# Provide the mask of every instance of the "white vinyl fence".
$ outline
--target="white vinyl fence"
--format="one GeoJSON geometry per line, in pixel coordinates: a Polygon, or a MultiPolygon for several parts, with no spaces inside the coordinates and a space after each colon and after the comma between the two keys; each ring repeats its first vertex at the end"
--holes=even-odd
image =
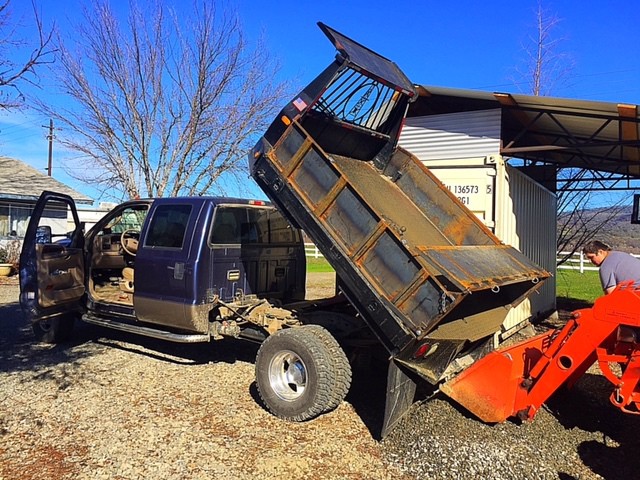
{"type": "Polygon", "coordinates": [[[324,258],[322,254],[318,249],[313,243],[306,243],[304,244],[305,248],[305,255],[306,257],[315,258],[324,258]]]}
{"type": "MultiPolygon", "coordinates": [[[[557,266],[558,269],[573,270],[577,270],[581,273],[584,273],[586,271],[597,271],[600,269],[593,265],[584,255],[581,251],[572,254],[570,258],[566,262],[561,265],[557,266]]],[[[563,258],[568,252],[559,252],[557,255],[558,262],[562,256],[563,258]]],[[[632,255],[637,258],[640,258],[640,255],[632,255]]]]}

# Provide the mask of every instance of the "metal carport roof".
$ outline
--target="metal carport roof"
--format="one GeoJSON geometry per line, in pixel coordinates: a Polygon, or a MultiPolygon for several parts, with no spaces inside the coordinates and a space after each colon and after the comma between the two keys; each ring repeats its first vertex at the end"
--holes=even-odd
{"type": "Polygon", "coordinates": [[[418,86],[419,96],[409,109],[408,117],[501,108],[501,155],[523,159],[527,167],[554,165],[553,172],[546,172],[555,178],[556,168],[576,168],[585,170],[589,173],[580,177],[582,182],[590,181],[589,189],[606,188],[637,188],[640,183],[640,118],[637,105],[580,100],[427,86],[418,86]]]}

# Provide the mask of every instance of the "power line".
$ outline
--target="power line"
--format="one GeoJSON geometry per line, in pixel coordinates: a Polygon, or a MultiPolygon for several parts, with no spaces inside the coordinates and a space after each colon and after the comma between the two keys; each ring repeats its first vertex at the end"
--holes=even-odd
{"type": "MultiPolygon", "coordinates": [[[[0,133],[3,135],[14,133],[14,129],[18,132],[23,131],[25,126],[36,126],[36,122],[32,121],[27,121],[17,124],[8,124],[7,126],[0,129],[0,133]]],[[[5,123],[1,119],[0,123],[5,123]]]]}

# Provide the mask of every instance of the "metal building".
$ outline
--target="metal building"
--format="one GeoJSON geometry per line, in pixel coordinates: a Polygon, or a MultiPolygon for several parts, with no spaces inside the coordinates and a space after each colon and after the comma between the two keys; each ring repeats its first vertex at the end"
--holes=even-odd
{"type": "MultiPolygon", "coordinates": [[[[472,211],[505,243],[513,246],[550,272],[556,273],[556,207],[557,169],[574,168],[583,172],[579,177],[591,182],[589,188],[593,188],[593,179],[607,189],[631,189],[640,173],[639,119],[637,106],[629,105],[421,86],[418,100],[411,104],[399,144],[415,155],[472,211]]],[[[504,322],[503,333],[515,329],[525,320],[555,311],[556,287],[554,277],[545,282],[539,293],[515,308],[504,322]]],[[[576,181],[570,188],[585,188],[584,182],[576,181]]]]}

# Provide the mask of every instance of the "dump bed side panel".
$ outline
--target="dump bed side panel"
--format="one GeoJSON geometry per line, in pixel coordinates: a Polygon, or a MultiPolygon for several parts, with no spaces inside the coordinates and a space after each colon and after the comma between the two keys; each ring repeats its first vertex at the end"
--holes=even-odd
{"type": "MultiPolygon", "coordinates": [[[[307,156],[309,164],[294,176],[300,183],[292,184],[292,181],[283,176],[282,165],[277,159],[275,152],[271,149],[271,154],[262,156],[254,163],[254,178],[275,204],[309,235],[335,269],[344,286],[346,294],[356,309],[363,313],[370,326],[389,351],[398,351],[410,342],[414,336],[394,313],[389,305],[383,306],[384,299],[379,297],[366,281],[357,264],[346,260],[348,254],[339,238],[346,237],[353,242],[364,237],[371,228],[371,216],[366,214],[366,206],[349,202],[348,193],[340,199],[340,204],[350,209],[348,214],[334,216],[329,220],[317,216],[315,204],[321,203],[324,196],[321,192],[333,189],[339,179],[334,170],[322,168],[329,165],[315,154],[307,156]],[[327,227],[335,224],[342,232],[352,228],[351,235],[342,235],[327,227]],[[303,171],[314,172],[308,179],[304,176],[303,171]],[[307,192],[304,196],[300,194],[301,189],[307,192]]],[[[285,136],[280,146],[281,156],[289,146],[285,136]]],[[[394,276],[403,274],[396,272],[394,276]]],[[[265,144],[266,149],[271,147],[265,144]]]]}
{"type": "MultiPolygon", "coordinates": [[[[402,184],[382,174],[372,163],[341,156],[330,156],[320,148],[300,125],[294,122],[275,146],[263,144],[263,153],[254,164],[254,175],[265,192],[310,235],[337,271],[351,300],[391,351],[402,351],[412,340],[425,336],[436,328],[441,321],[450,321],[515,302],[533,286],[532,281],[546,277],[545,273],[513,248],[503,245],[425,169],[418,167],[412,156],[398,149],[404,167],[415,179],[402,184]],[[432,218],[423,208],[428,204],[437,214],[432,218]],[[473,292],[477,293],[472,302],[466,299],[473,292]],[[404,189],[415,194],[410,199],[404,189]]],[[[486,324],[482,334],[489,335],[498,329],[503,317],[494,316],[482,319],[486,324]]],[[[478,330],[477,319],[472,329],[478,330]]],[[[397,180],[405,176],[398,173],[397,180]]]]}

